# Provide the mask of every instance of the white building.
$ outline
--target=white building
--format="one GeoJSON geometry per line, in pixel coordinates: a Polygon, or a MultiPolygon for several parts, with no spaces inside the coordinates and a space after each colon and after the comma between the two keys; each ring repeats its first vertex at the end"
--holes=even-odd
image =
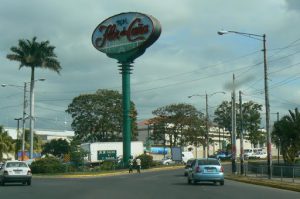
{"type": "MultiPolygon", "coordinates": [[[[52,140],[53,139],[64,139],[71,140],[74,136],[74,131],[56,130],[46,130],[36,129],[34,130],[35,134],[36,134],[40,136],[43,142],[47,142],[52,140]]],[[[9,127],[5,128],[4,128],[13,139],[17,139],[18,135],[17,129],[16,128],[12,128],[9,127]]],[[[22,130],[23,129],[19,129],[19,132],[21,136],[22,130]]]]}
{"type": "MultiPolygon", "coordinates": [[[[43,143],[48,142],[52,140],[53,139],[65,139],[69,141],[71,141],[74,136],[74,131],[68,131],[60,130],[62,131],[56,130],[45,130],[35,129],[34,131],[42,140],[43,143]]],[[[15,140],[17,139],[18,135],[18,131],[16,128],[12,128],[8,127],[9,128],[4,128],[5,131],[7,131],[9,136],[10,136],[15,140]]],[[[7,154],[3,154],[3,158],[6,159],[10,159],[14,160],[15,158],[15,157],[14,153],[9,153],[7,154]]],[[[21,136],[22,130],[23,129],[19,129],[19,136],[21,136]]]]}

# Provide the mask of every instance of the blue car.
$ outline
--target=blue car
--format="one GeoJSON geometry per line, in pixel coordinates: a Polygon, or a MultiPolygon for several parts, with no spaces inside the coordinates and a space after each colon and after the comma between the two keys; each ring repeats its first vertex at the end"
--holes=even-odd
{"type": "Polygon", "coordinates": [[[190,168],[188,172],[187,180],[188,184],[195,184],[198,182],[213,182],[215,185],[217,182],[221,185],[224,185],[224,169],[219,160],[215,158],[203,158],[201,159],[195,159],[192,163],[190,168]]]}
{"type": "Polygon", "coordinates": [[[221,152],[217,154],[213,157],[220,160],[232,159],[231,158],[231,154],[230,154],[226,152],[221,152]]]}

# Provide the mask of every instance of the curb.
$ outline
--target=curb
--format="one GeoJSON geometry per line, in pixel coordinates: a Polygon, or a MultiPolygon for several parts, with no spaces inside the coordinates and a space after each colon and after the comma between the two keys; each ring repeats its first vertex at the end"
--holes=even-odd
{"type": "Polygon", "coordinates": [[[257,185],[266,186],[281,189],[293,191],[300,192],[300,187],[298,183],[292,183],[277,181],[265,179],[252,178],[250,177],[240,176],[230,175],[226,175],[225,177],[226,179],[235,181],[247,183],[257,185]]]}

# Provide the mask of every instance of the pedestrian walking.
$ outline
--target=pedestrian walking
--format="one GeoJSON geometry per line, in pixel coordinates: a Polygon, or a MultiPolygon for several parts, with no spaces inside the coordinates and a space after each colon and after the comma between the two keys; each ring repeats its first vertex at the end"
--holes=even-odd
{"type": "Polygon", "coordinates": [[[136,160],[137,172],[140,173],[141,171],[141,161],[138,157],[136,160]]]}
{"type": "Polygon", "coordinates": [[[131,157],[129,160],[129,173],[133,173],[133,160],[131,157]]]}

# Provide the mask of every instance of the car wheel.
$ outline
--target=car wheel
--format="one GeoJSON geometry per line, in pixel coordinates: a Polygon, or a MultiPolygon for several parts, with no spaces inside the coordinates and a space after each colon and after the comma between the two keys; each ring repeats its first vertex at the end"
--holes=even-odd
{"type": "Polygon", "coordinates": [[[197,185],[197,181],[193,178],[192,180],[191,178],[191,183],[195,185],[196,183],[197,185]]]}
{"type": "Polygon", "coordinates": [[[191,184],[191,180],[188,176],[187,179],[188,184],[191,184]]]}
{"type": "Polygon", "coordinates": [[[220,181],[220,185],[224,186],[222,185],[224,185],[224,181],[220,181]]]}
{"type": "Polygon", "coordinates": [[[5,182],[4,181],[0,181],[0,185],[3,186],[5,186],[5,182]]]}
{"type": "Polygon", "coordinates": [[[197,183],[197,181],[193,180],[192,181],[192,182],[195,186],[197,183]]]}
{"type": "Polygon", "coordinates": [[[28,186],[32,185],[31,184],[31,180],[28,180],[27,183],[28,186]]]}

